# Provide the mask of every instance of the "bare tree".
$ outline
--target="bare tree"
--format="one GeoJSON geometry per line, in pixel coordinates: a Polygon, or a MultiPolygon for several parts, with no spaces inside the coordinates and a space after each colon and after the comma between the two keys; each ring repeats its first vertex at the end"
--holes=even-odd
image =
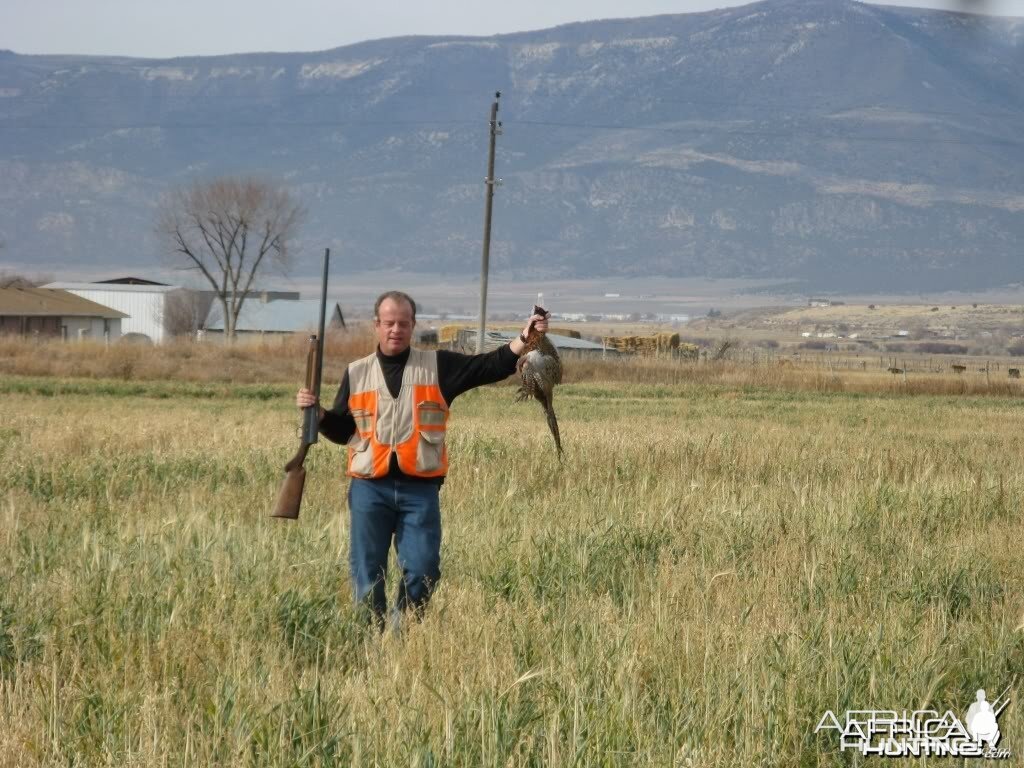
{"type": "Polygon", "coordinates": [[[204,292],[188,289],[181,289],[170,292],[166,295],[159,319],[168,335],[175,337],[194,334],[201,327],[207,319],[213,298],[209,292],[204,292]]]}
{"type": "Polygon", "coordinates": [[[53,276],[39,275],[31,277],[16,272],[5,270],[0,270],[0,288],[31,288],[41,286],[53,281],[53,276]]]}
{"type": "Polygon", "coordinates": [[[223,178],[173,192],[161,207],[157,229],[180,268],[199,271],[212,287],[223,311],[225,338],[233,339],[239,312],[257,277],[269,264],[284,270],[290,263],[288,245],[304,214],[304,210],[287,191],[269,182],[253,179],[223,178]]]}
{"type": "Polygon", "coordinates": [[[720,361],[725,359],[729,351],[736,345],[736,341],[733,339],[727,338],[721,340],[716,344],[711,356],[711,359],[715,361],[720,361]]]}

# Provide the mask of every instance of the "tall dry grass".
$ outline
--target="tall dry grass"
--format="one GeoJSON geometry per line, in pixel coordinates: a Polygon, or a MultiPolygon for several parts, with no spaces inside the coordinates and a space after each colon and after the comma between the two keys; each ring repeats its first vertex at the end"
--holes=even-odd
{"type": "MultiPolygon", "coordinates": [[[[0,337],[0,375],[106,379],[129,381],[175,381],[229,384],[299,384],[304,378],[307,338],[298,334],[265,341],[241,341],[235,344],[175,342],[159,346],[111,345],[92,343],[35,342],[11,337],[0,337]]],[[[726,360],[713,362],[641,357],[608,358],[566,356],[564,369],[566,383],[611,382],[675,385],[682,384],[815,392],[844,392],[872,394],[1020,397],[1024,392],[1024,380],[1007,378],[1004,372],[986,374],[975,369],[961,376],[945,370],[894,375],[879,369],[859,370],[793,363],[788,360],[758,363],[726,360]]],[[[339,381],[348,362],[370,353],[376,347],[372,334],[367,329],[348,333],[332,333],[326,338],[324,380],[329,385],[339,381]]]]}
{"type": "Polygon", "coordinates": [[[1019,459],[1019,404],[1002,398],[893,397],[727,386],[714,383],[567,384],[556,397],[568,459],[556,462],[540,409],[499,387],[470,392],[455,404],[451,434],[452,473],[442,492],[445,533],[441,584],[425,621],[395,638],[365,632],[351,607],[345,560],[348,539],[340,451],[327,443],[312,450],[303,516],[293,525],[266,517],[295,437],[296,414],[286,391],[263,405],[246,397],[163,400],[120,396],[97,381],[56,399],[11,391],[0,399],[0,674],[0,766],[142,766],[841,766],[859,763],[814,727],[825,709],[947,707],[961,713],[979,687],[1011,690],[1001,746],[1024,750],[1019,682],[1024,674],[1024,599],[1021,594],[1024,476],[1019,459]]]}
{"type": "MultiPolygon", "coordinates": [[[[10,336],[0,336],[0,374],[145,381],[175,380],[197,382],[259,383],[288,381],[299,383],[304,379],[308,342],[307,335],[295,334],[261,340],[241,340],[235,343],[175,341],[156,346],[121,343],[108,345],[92,341],[69,343],[53,340],[34,341],[10,336]]],[[[330,333],[325,337],[325,381],[339,381],[348,362],[368,354],[374,349],[375,341],[370,332],[330,333]]]]}
{"type": "Polygon", "coordinates": [[[1019,397],[1024,395],[1024,380],[975,372],[959,375],[945,371],[894,374],[876,369],[830,369],[826,366],[793,365],[787,361],[756,363],[732,361],[695,362],[666,359],[638,357],[606,360],[581,358],[565,361],[566,382],[597,382],[606,381],[671,385],[688,384],[801,392],[845,392],[865,394],[977,396],[1019,397]]]}

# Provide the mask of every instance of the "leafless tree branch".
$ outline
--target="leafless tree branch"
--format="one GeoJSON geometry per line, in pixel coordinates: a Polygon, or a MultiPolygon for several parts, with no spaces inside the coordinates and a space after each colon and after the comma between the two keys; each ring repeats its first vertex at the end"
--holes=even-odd
{"type": "Polygon", "coordinates": [[[166,244],[169,258],[181,268],[198,271],[210,285],[222,309],[226,336],[232,339],[243,303],[259,275],[270,265],[284,270],[290,263],[287,244],[294,236],[305,214],[303,207],[284,189],[263,180],[224,178],[175,191],[164,201],[158,217],[157,231],[166,244]]]}

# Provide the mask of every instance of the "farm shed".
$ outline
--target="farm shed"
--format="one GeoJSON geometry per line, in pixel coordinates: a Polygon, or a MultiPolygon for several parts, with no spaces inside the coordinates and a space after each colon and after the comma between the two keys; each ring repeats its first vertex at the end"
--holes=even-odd
{"type": "MultiPolygon", "coordinates": [[[[320,303],[318,299],[296,300],[275,300],[265,301],[249,299],[243,303],[236,325],[236,337],[241,338],[270,335],[291,334],[302,331],[314,331],[319,319],[320,303]]],[[[214,303],[205,326],[207,338],[223,337],[224,321],[219,303],[214,303]]],[[[336,302],[328,302],[325,323],[327,329],[345,328],[345,323],[340,305],[336,302]]]]}
{"type": "MultiPolygon", "coordinates": [[[[162,343],[172,335],[168,332],[169,304],[175,295],[187,291],[182,286],[166,284],[137,277],[129,276],[94,282],[53,282],[44,287],[63,289],[108,307],[124,312],[127,316],[122,325],[122,332],[144,335],[154,343],[162,343]]],[[[206,318],[215,299],[215,293],[209,290],[188,290],[198,298],[196,312],[200,320],[206,318]]],[[[254,292],[249,295],[265,300],[299,299],[299,292],[270,291],[254,292]]]]}
{"type": "Polygon", "coordinates": [[[88,338],[102,340],[116,340],[121,336],[124,313],[85,299],[66,291],[43,288],[0,288],[0,334],[12,334],[22,336],[36,336],[78,340],[88,338]]]}
{"type": "Polygon", "coordinates": [[[144,335],[156,344],[164,341],[166,337],[163,320],[167,297],[180,288],[139,278],[119,278],[110,281],[92,282],[55,282],[48,284],[46,288],[61,289],[123,313],[122,332],[144,335]]]}

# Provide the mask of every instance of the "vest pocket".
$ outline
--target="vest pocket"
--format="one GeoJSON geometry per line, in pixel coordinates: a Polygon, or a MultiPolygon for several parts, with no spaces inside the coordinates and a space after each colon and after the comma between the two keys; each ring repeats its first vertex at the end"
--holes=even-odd
{"type": "Polygon", "coordinates": [[[371,441],[368,439],[357,439],[349,443],[349,470],[352,474],[364,477],[370,477],[373,473],[373,452],[371,449],[371,441]]]}
{"type": "Polygon", "coordinates": [[[428,431],[420,430],[417,448],[416,467],[417,472],[434,472],[442,467],[445,433],[440,431],[428,431]]]}
{"type": "Polygon", "coordinates": [[[417,424],[418,428],[425,426],[439,426],[443,427],[446,423],[447,417],[447,413],[442,404],[434,401],[425,400],[419,403],[417,407],[418,422],[417,424]]]}
{"type": "Polygon", "coordinates": [[[361,436],[369,434],[373,428],[373,412],[363,409],[353,409],[351,413],[358,432],[361,436]]]}

